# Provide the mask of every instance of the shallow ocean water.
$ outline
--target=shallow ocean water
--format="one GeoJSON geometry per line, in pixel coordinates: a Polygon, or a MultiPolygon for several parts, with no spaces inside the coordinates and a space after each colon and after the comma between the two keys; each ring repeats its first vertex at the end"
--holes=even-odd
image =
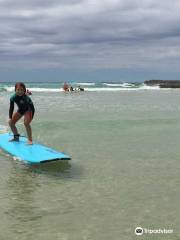
{"type": "MultiPolygon", "coordinates": [[[[87,92],[68,94],[53,92],[34,92],[32,97],[36,110],[35,117],[32,124],[34,140],[64,152],[72,157],[71,161],[54,162],[37,166],[29,166],[19,161],[14,161],[12,157],[0,150],[0,200],[1,206],[0,210],[1,224],[0,239],[12,239],[29,240],[33,239],[44,240],[56,239],[69,240],[79,240],[83,239],[102,240],[108,239],[117,240],[121,239],[126,240],[140,238],[133,233],[136,227],[156,229],[173,229],[173,234],[167,235],[143,235],[144,239],[180,239],[180,213],[179,200],[180,192],[179,188],[180,184],[179,176],[180,166],[179,162],[180,156],[179,144],[180,140],[180,97],[179,90],[146,90],[142,91],[100,92],[87,92]]],[[[0,92],[1,109],[0,120],[1,131],[5,131],[7,127],[9,98],[11,93],[7,92],[0,92]]],[[[18,125],[21,133],[25,134],[22,120],[18,125]]]]}

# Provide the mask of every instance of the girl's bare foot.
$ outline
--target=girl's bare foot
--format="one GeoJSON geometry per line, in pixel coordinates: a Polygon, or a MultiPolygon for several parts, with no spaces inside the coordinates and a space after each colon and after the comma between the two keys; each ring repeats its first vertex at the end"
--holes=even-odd
{"type": "Polygon", "coordinates": [[[27,145],[32,145],[34,143],[32,141],[28,140],[27,143],[27,145]]]}

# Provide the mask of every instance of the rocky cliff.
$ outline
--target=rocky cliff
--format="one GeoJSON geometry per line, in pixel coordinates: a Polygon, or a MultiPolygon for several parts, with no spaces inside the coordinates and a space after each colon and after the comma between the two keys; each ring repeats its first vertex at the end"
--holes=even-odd
{"type": "Polygon", "coordinates": [[[180,88],[180,80],[148,80],[144,82],[146,85],[151,86],[157,86],[157,85],[162,88],[180,88]]]}

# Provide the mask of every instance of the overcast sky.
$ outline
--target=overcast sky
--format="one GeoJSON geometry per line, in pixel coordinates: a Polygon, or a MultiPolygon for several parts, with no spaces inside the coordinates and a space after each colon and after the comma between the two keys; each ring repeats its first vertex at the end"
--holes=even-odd
{"type": "Polygon", "coordinates": [[[180,79],[180,0],[174,0],[169,1],[165,0],[31,0],[27,1],[23,0],[0,0],[0,80],[49,80],[53,81],[62,80],[79,80],[89,81],[94,80],[105,81],[142,81],[148,79],[180,79]]]}

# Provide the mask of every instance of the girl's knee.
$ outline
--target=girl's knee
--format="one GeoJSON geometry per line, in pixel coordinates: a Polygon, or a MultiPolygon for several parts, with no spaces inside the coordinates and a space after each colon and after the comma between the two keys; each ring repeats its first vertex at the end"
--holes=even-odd
{"type": "Polygon", "coordinates": [[[24,123],[24,124],[26,127],[30,126],[30,122],[25,120],[24,123]]]}
{"type": "Polygon", "coordinates": [[[13,119],[9,119],[8,124],[9,122],[9,126],[14,126],[15,125],[13,121],[11,120],[13,119]]]}

